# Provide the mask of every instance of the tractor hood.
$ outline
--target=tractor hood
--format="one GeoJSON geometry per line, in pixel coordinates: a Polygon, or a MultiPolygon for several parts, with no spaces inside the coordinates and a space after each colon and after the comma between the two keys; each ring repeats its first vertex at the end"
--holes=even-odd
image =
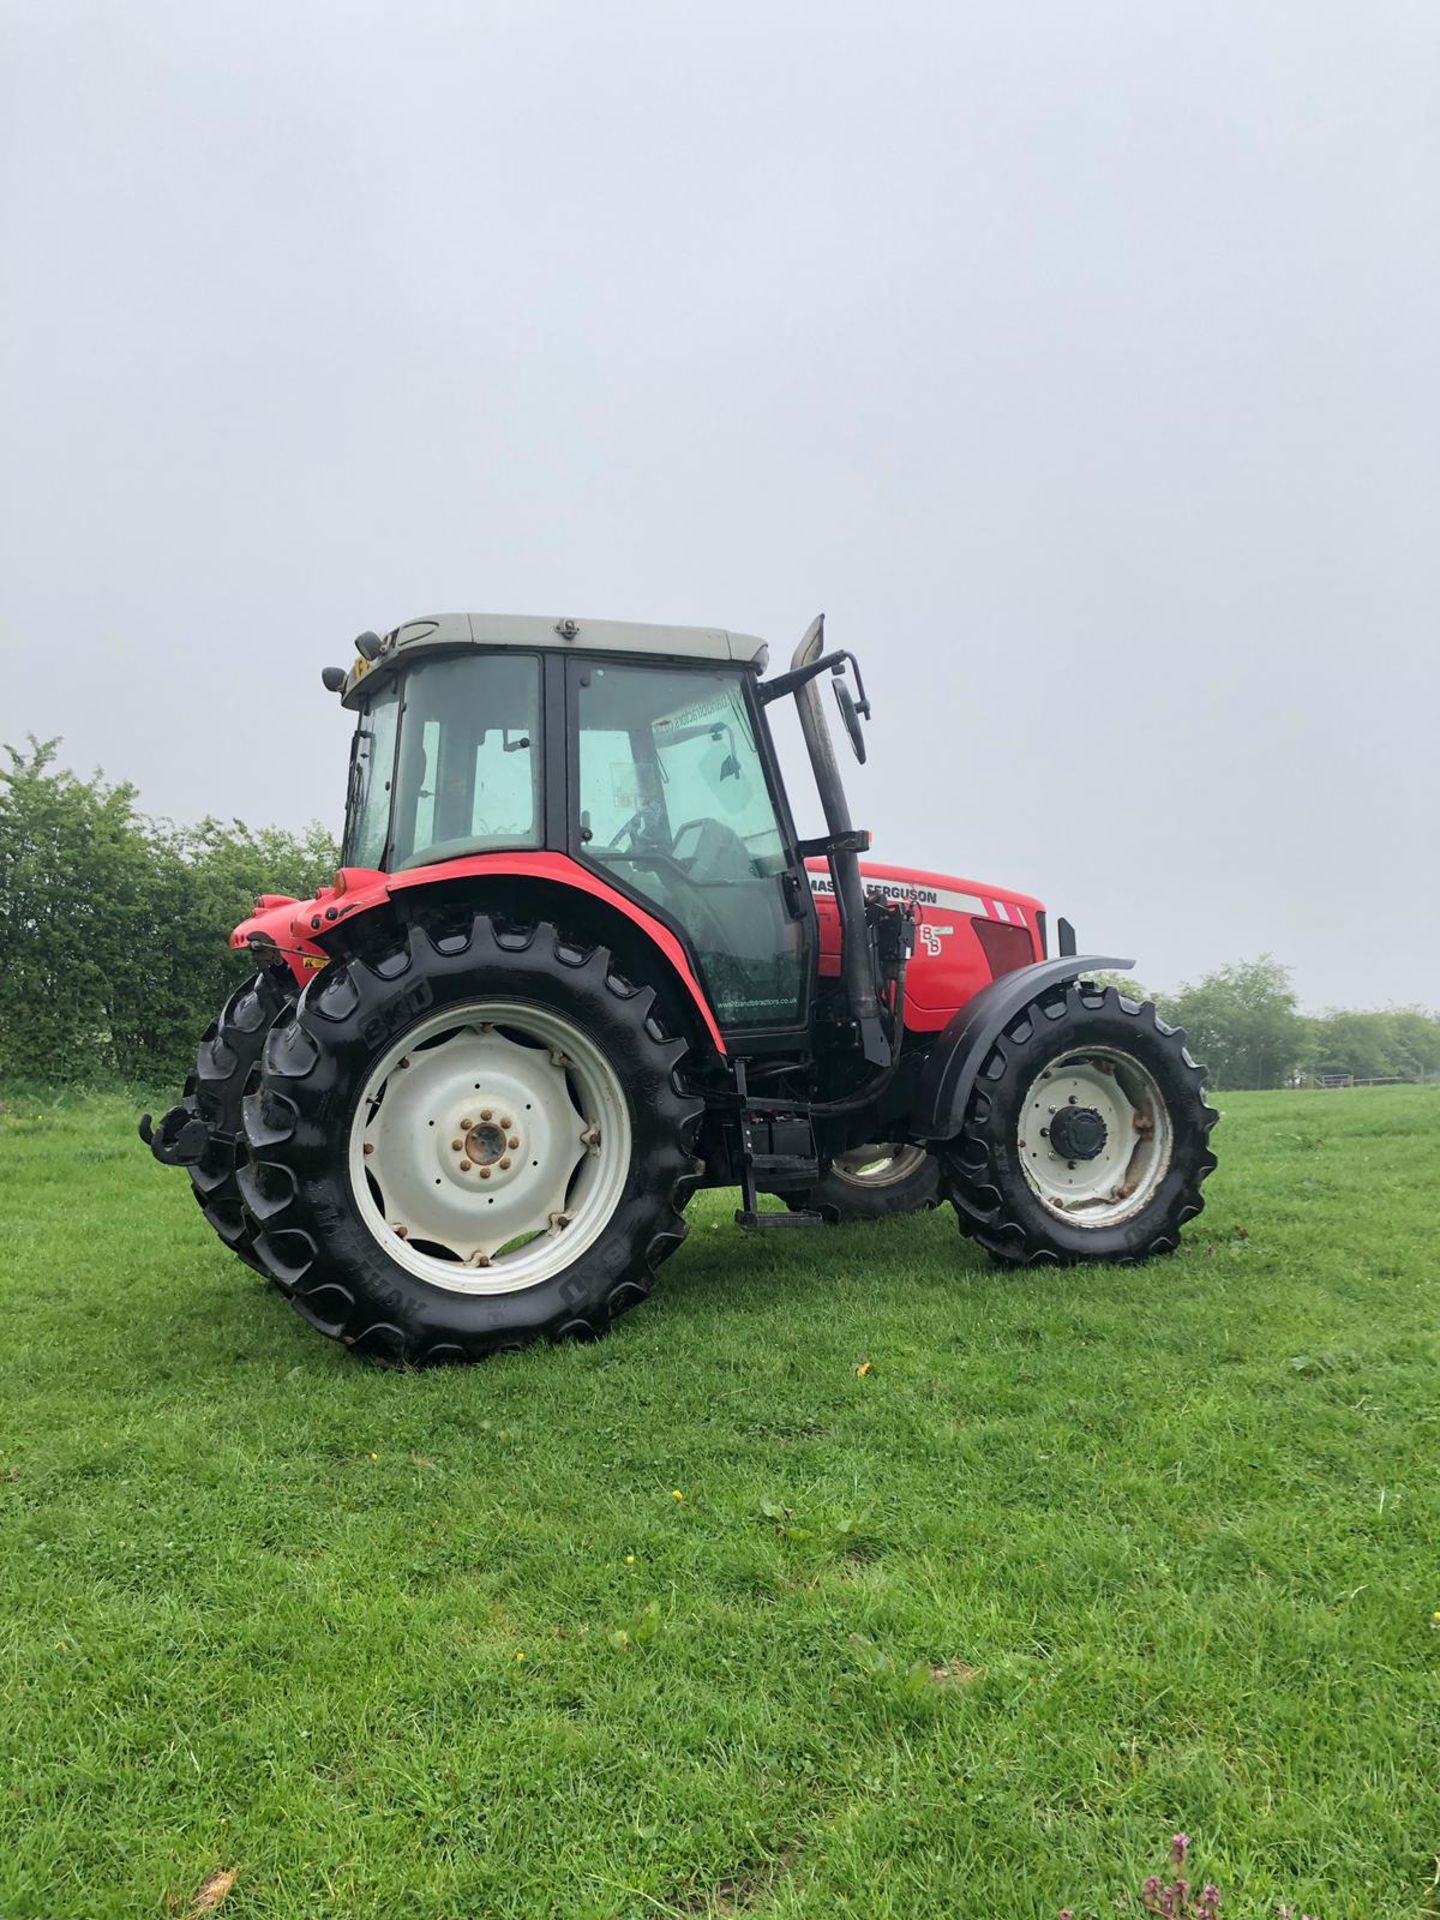
{"type": "MultiPolygon", "coordinates": [[[[1038,898],[968,879],[862,860],[859,868],[867,889],[878,889],[891,899],[914,903],[922,920],[926,908],[980,916],[1018,926],[1038,927],[1037,915],[1044,910],[1038,898]]],[[[807,865],[812,893],[821,898],[832,892],[825,860],[809,860],[807,865]]]]}
{"type": "MultiPolygon", "coordinates": [[[[916,918],[916,946],[905,976],[904,1025],[913,1035],[942,1031],[956,1011],[999,975],[1044,958],[1044,908],[1032,897],[964,878],[868,862],[859,863],[864,890],[913,905],[916,918]]],[[[839,915],[827,862],[812,859],[806,863],[820,926],[822,976],[839,974],[842,947],[839,915]]]]}

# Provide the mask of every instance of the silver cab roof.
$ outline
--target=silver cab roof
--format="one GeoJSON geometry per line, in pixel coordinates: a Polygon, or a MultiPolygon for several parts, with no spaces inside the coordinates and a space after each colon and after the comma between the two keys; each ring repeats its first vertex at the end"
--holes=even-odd
{"type": "Polygon", "coordinates": [[[766,643],[759,638],[722,629],[536,615],[446,614],[410,620],[384,636],[381,653],[373,663],[357,658],[348,674],[342,696],[346,705],[355,704],[365,680],[385,672],[406,650],[461,646],[506,646],[563,651],[601,651],[753,665],[762,671],[767,652],[766,643]]]}

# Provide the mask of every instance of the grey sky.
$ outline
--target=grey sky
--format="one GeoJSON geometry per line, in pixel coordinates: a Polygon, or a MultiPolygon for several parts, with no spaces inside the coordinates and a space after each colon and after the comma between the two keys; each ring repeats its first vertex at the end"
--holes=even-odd
{"type": "Polygon", "coordinates": [[[968,4],[395,4],[10,1],[0,25],[0,645],[0,738],[63,733],[70,763],[135,779],[152,812],[337,822],[348,729],[318,678],[358,630],[441,609],[530,611],[723,624],[767,634],[778,657],[823,606],[832,639],[861,653],[877,712],[853,804],[884,857],[1034,890],[1158,986],[1267,949],[1293,963],[1306,1002],[1440,1001],[1440,670],[1440,12],[1425,4],[1158,0],[968,4]]]}

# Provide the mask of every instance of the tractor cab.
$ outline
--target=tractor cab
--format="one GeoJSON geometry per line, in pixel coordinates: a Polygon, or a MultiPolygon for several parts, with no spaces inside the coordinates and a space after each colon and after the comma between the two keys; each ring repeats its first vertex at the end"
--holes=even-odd
{"type": "Polygon", "coordinates": [[[797,840],[766,719],[765,646],[760,640],[712,630],[450,616],[411,623],[380,640],[372,635],[339,690],[356,711],[344,848],[345,866],[400,875],[482,854],[543,850],[568,857],[653,914],[690,949],[723,1033],[793,1037],[806,1029],[817,975],[818,938],[804,853],[797,840]]]}

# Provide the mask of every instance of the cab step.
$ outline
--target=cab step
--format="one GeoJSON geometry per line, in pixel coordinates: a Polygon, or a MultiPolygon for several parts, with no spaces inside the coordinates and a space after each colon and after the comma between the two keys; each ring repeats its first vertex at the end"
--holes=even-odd
{"type": "Polygon", "coordinates": [[[737,1226],[747,1230],[804,1229],[823,1226],[825,1222],[821,1214],[809,1211],[769,1210],[763,1212],[749,1208],[736,1209],[734,1218],[737,1226]]]}

